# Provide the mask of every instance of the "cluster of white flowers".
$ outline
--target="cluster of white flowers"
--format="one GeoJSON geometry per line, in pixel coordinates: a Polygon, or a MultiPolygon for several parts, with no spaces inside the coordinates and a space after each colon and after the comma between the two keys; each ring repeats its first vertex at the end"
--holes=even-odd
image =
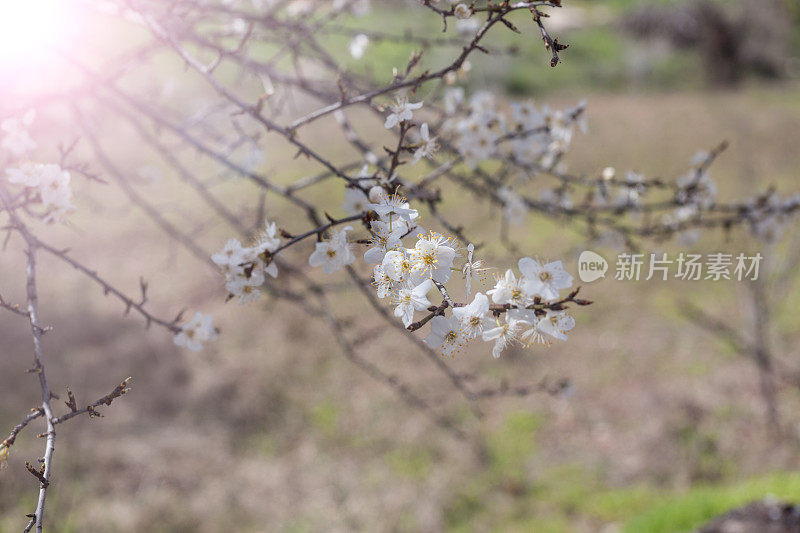
{"type": "Polygon", "coordinates": [[[35,117],[35,110],[31,109],[26,112],[21,118],[14,117],[8,118],[0,122],[0,129],[3,133],[3,138],[0,144],[0,148],[10,152],[18,158],[36,147],[36,143],[30,136],[28,130],[32,124],[35,117]]]}
{"type": "MultiPolygon", "coordinates": [[[[505,347],[515,342],[525,343],[544,342],[546,338],[566,339],[566,332],[574,328],[574,320],[564,310],[548,311],[547,306],[560,298],[559,292],[572,286],[572,277],[565,272],[560,261],[542,264],[530,258],[522,258],[519,263],[522,275],[518,281],[510,269],[487,294],[477,293],[469,305],[448,304],[454,305],[450,318],[438,313],[430,320],[431,330],[424,342],[443,355],[453,356],[468,347],[470,341],[477,338],[494,343],[493,356],[497,358],[505,347]],[[493,310],[489,302],[489,295],[496,306],[493,310]],[[505,313],[504,323],[499,317],[505,313]]],[[[484,261],[474,259],[474,245],[462,251],[454,240],[436,232],[424,232],[416,223],[419,214],[401,196],[383,196],[382,202],[368,206],[380,219],[370,223],[371,243],[364,256],[365,262],[373,264],[373,283],[380,299],[389,299],[395,306],[394,314],[408,327],[413,323],[415,312],[426,311],[433,313],[428,295],[436,287],[444,298],[450,298],[446,286],[454,272],[461,272],[466,281],[466,294],[469,299],[472,278],[482,279],[487,269],[484,261]],[[405,248],[403,238],[416,238],[413,248],[405,248]],[[456,260],[464,260],[463,265],[457,267],[456,260]]]]}
{"type": "Polygon", "coordinates": [[[273,253],[281,244],[277,236],[277,224],[266,221],[264,230],[256,240],[254,246],[244,247],[238,239],[233,238],[229,240],[221,251],[211,257],[212,261],[219,267],[225,277],[225,288],[233,298],[237,296],[241,305],[255,300],[260,296],[260,288],[265,280],[267,274],[274,278],[278,275],[277,265],[270,259],[268,263],[262,256],[266,252],[273,253]]]}
{"type": "Polygon", "coordinates": [[[792,222],[796,222],[796,214],[800,208],[800,194],[796,194],[786,198],[779,197],[773,190],[768,193],[751,201],[747,206],[750,223],[749,229],[755,237],[768,243],[774,243],[778,241],[792,222]]]}
{"type": "Polygon", "coordinates": [[[9,182],[22,185],[30,189],[36,190],[43,205],[48,211],[46,221],[56,221],[62,219],[65,214],[74,209],[72,202],[72,190],[70,184],[71,177],[69,172],[64,170],[57,164],[44,164],[24,163],[18,168],[6,169],[9,182]]]}
{"type": "MultiPolygon", "coordinates": [[[[376,202],[364,204],[362,213],[369,216],[369,243],[364,253],[364,262],[373,265],[373,281],[378,297],[392,302],[395,314],[407,328],[412,325],[416,313],[426,311],[430,314],[431,333],[423,340],[443,355],[453,356],[468,347],[470,341],[476,338],[495,343],[491,353],[496,357],[511,343],[545,343],[547,338],[566,339],[566,332],[574,328],[574,320],[564,309],[550,310],[549,305],[559,300],[561,290],[570,288],[573,280],[559,261],[542,264],[529,257],[519,260],[520,278],[509,269],[486,294],[478,292],[470,304],[462,305],[450,301],[446,286],[454,272],[461,272],[466,282],[466,294],[469,299],[472,279],[483,280],[487,268],[484,260],[474,258],[474,245],[461,250],[455,240],[433,231],[426,232],[418,225],[419,213],[401,195],[388,193],[379,185],[373,185],[368,194],[360,193],[376,202]],[[453,309],[450,318],[444,315],[444,307],[434,309],[427,295],[436,289],[453,309]],[[413,248],[404,247],[404,239],[416,239],[413,248]],[[489,297],[496,307],[491,307],[489,297]]],[[[264,263],[280,245],[275,224],[268,224],[265,231],[253,247],[243,247],[238,240],[232,239],[212,259],[221,269],[226,279],[226,289],[243,303],[255,300],[267,273],[276,278],[278,269],[273,262],[264,263]]],[[[347,226],[333,232],[329,240],[317,242],[308,263],[330,275],[356,259],[346,234],[354,229],[347,226]]],[[[197,330],[208,331],[210,322],[196,321],[186,326],[175,338],[177,344],[198,347],[204,337],[197,330]]]]}
{"type": "Polygon", "coordinates": [[[322,267],[323,272],[330,274],[339,270],[344,266],[350,265],[355,261],[355,257],[352,252],[351,245],[347,240],[347,232],[353,229],[351,226],[347,226],[339,231],[333,231],[329,240],[316,243],[314,251],[309,258],[309,264],[313,267],[322,267]]]}
{"type": "MultiPolygon", "coordinates": [[[[256,300],[259,296],[267,274],[275,279],[278,275],[278,269],[272,254],[282,245],[278,235],[277,223],[266,221],[264,229],[256,238],[252,246],[246,247],[237,239],[231,238],[220,251],[210,258],[220,268],[225,280],[225,288],[229,294],[229,298],[237,297],[240,304],[248,303],[256,300]]],[[[217,331],[213,325],[213,316],[197,312],[190,321],[182,325],[181,329],[173,338],[175,345],[184,346],[193,351],[200,351],[204,344],[217,339],[217,331]]]]}
{"type": "MultiPolygon", "coordinates": [[[[661,216],[661,222],[665,228],[677,229],[680,224],[696,218],[714,205],[717,199],[717,187],[704,165],[710,154],[701,151],[692,158],[692,166],[688,172],[676,180],[675,184],[677,188],[674,195],[674,200],[677,207],[661,216]]],[[[625,210],[633,219],[640,216],[640,208],[650,189],[648,181],[643,174],[631,171],[626,172],[623,179],[618,179],[618,172],[612,167],[607,167],[600,173],[601,181],[594,189],[591,199],[592,206],[607,206],[625,210]],[[616,195],[611,197],[611,189],[605,185],[613,180],[617,180],[616,195]]],[[[680,240],[686,244],[694,243],[699,237],[699,231],[695,229],[679,231],[680,240]]]]}
{"type": "Polygon", "coordinates": [[[431,321],[431,332],[424,340],[428,345],[446,355],[452,356],[466,349],[472,340],[479,338],[486,342],[493,342],[492,354],[496,359],[509,345],[518,344],[530,345],[534,343],[548,344],[552,339],[567,340],[566,332],[574,328],[575,324],[573,317],[564,310],[548,310],[546,304],[558,301],[558,290],[569,288],[572,283],[572,277],[564,271],[560,261],[543,265],[528,256],[519,260],[519,267],[522,274],[518,280],[512,270],[508,270],[486,294],[478,292],[470,304],[454,308],[450,317],[435,315],[431,321]],[[488,296],[498,307],[496,313],[491,306],[488,296]],[[505,311],[503,321],[499,317],[501,310],[505,311]]]}
{"type": "MultiPolygon", "coordinates": [[[[430,322],[430,332],[423,341],[443,355],[452,355],[465,349],[476,337],[493,344],[492,354],[496,358],[510,344],[546,343],[548,339],[566,339],[566,332],[574,328],[574,321],[563,304],[573,298],[560,299],[560,291],[572,286],[572,278],[558,261],[542,264],[529,257],[519,260],[520,278],[509,269],[485,295],[479,291],[468,305],[454,302],[447,287],[454,272],[460,272],[465,281],[466,297],[469,301],[473,279],[484,281],[487,267],[483,259],[475,259],[475,246],[460,247],[455,239],[434,231],[426,231],[419,226],[419,212],[397,191],[395,174],[386,178],[380,170],[372,174],[366,164],[345,189],[343,209],[351,216],[295,238],[282,247],[275,224],[268,224],[265,232],[252,247],[244,247],[237,239],[231,239],[222,251],[211,258],[224,274],[228,293],[244,304],[258,297],[266,274],[276,277],[278,272],[273,260],[273,252],[315,234],[321,236],[330,231],[329,238],[317,242],[308,260],[310,267],[321,267],[324,273],[331,274],[355,262],[354,244],[347,241],[352,225],[334,229],[340,224],[360,218],[370,237],[357,242],[368,244],[363,254],[364,263],[372,265],[373,284],[380,299],[388,299],[394,307],[394,313],[408,329],[415,331],[430,322]],[[440,294],[442,303],[435,307],[429,298],[431,291],[440,294]],[[414,323],[415,313],[428,313],[418,322],[414,323]]],[[[527,104],[513,108],[514,123],[510,122],[494,110],[494,102],[487,93],[480,93],[470,100],[470,113],[467,118],[451,119],[451,129],[463,134],[457,141],[463,146],[467,138],[486,138],[492,147],[484,152],[484,158],[496,155],[497,141],[511,131],[526,133],[518,139],[537,146],[538,162],[554,150],[561,151],[570,140],[573,120],[566,120],[563,113],[539,112],[527,104]],[[474,131],[468,131],[467,123],[474,125],[474,131]],[[514,125],[512,130],[506,130],[506,123],[514,125]]],[[[412,163],[433,155],[439,147],[426,122],[416,130],[412,112],[421,108],[423,102],[411,103],[405,98],[398,98],[386,119],[385,128],[400,126],[412,142],[402,147],[413,154],[412,163]]],[[[512,190],[505,188],[498,192],[506,204],[506,218],[519,219],[528,210],[523,199],[512,190]]],[[[451,93],[447,105],[455,116],[463,104],[463,94],[451,93]]]]}
{"type": "Polygon", "coordinates": [[[450,117],[444,124],[444,131],[454,137],[454,145],[467,164],[474,168],[482,161],[498,157],[510,158],[518,164],[545,170],[552,169],[560,160],[571,144],[575,126],[585,127],[582,120],[583,102],[571,110],[553,110],[545,106],[539,109],[531,102],[517,102],[510,104],[510,114],[499,108],[493,95],[486,91],[478,91],[466,102],[462,87],[450,88],[445,97],[445,108],[450,117]]]}
{"type": "Polygon", "coordinates": [[[206,314],[197,311],[192,318],[182,326],[180,330],[173,338],[174,343],[178,346],[185,347],[192,351],[200,351],[205,343],[216,340],[218,336],[218,332],[213,323],[213,316],[206,314]]]}
{"type": "MultiPolygon", "coordinates": [[[[16,168],[8,168],[5,172],[10,183],[24,186],[35,193],[36,197],[46,209],[44,219],[48,222],[59,221],[69,212],[74,209],[72,202],[72,189],[70,185],[71,178],[70,173],[57,164],[44,164],[28,162],[23,162],[16,168]]],[[[0,122],[0,129],[4,134],[0,146],[0,150],[8,152],[15,158],[19,158],[36,147],[36,143],[30,136],[28,130],[35,117],[35,110],[29,110],[21,117],[11,117],[0,122]]]]}

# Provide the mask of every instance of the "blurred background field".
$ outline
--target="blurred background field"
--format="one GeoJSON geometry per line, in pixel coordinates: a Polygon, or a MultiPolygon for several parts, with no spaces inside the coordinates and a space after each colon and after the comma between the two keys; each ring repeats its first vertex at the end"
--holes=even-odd
{"type": "MultiPolygon", "coordinates": [[[[224,334],[201,354],[179,351],[162,331],[146,331],[138,318],[121,316],[121,307],[83,279],[52,263],[56,277],[41,280],[42,321],[55,327],[45,338],[50,380],[59,394],[68,386],[83,400],[99,397],[122,378],[133,376],[132,392],[102,411],[106,418],[78,420],[59,429],[50,512],[53,531],[415,531],[658,532],[689,531],[719,513],[767,495],[800,502],[800,393],[796,384],[780,387],[781,438],[768,433],[755,365],[681,315],[680,304],[689,300],[747,334],[747,293],[738,282],[618,282],[609,277],[581,289],[595,304],[576,311],[577,325],[568,343],[532,350],[509,350],[497,361],[478,347],[447,363],[478,389],[505,381],[511,385],[571,382],[562,393],[481,400],[479,420],[436,369],[394,330],[387,329],[353,288],[344,289],[338,304],[341,314],[354,319],[361,352],[407,381],[441,413],[455,420],[470,437],[463,440],[443,431],[343,358],[321,322],[310,321],[296,309],[264,300],[250,307],[227,302],[218,276],[164,236],[112,186],[76,184],[77,211],[66,228],[47,228],[46,241],[62,243],[109,280],[136,295],[140,275],[150,282],[153,309],[171,311],[175,302],[213,313],[224,334]]],[[[567,160],[573,172],[595,175],[606,165],[669,178],[681,175],[693,154],[728,139],[730,147],[711,170],[723,197],[732,198],[775,185],[782,194],[800,189],[800,149],[800,35],[796,5],[788,2],[787,55],[779,73],[749,72],[733,84],[709,79],[702,48],[675,49],[665,42],[637,42],[619,26],[644,7],[683,8],[685,2],[565,2],[552,31],[569,44],[563,64],[552,70],[533,27],[518,20],[523,35],[500,34],[492,45],[520,47],[517,57],[475,59],[467,90],[490,87],[508,99],[530,98],[557,108],[587,100],[589,133],[577,136],[567,160]]],[[[1,321],[0,428],[11,428],[38,399],[30,374],[30,342],[23,318],[7,314],[1,321]]],[[[0,531],[19,531],[34,504],[34,482],[22,465],[42,452],[34,431],[19,437],[8,469],[0,473],[0,531]]],[[[556,221],[534,216],[511,233],[523,254],[562,259],[574,275],[578,252],[587,247],[578,233],[556,221]]],[[[774,309],[773,348],[784,367],[800,371],[800,317],[796,274],[780,287],[774,309]]],[[[499,217],[461,192],[450,197],[441,209],[489,244],[485,249],[489,265],[509,264],[513,255],[497,243],[499,217]]],[[[166,171],[163,178],[134,184],[171,220],[184,225],[198,205],[166,171]]],[[[404,3],[376,2],[372,16],[377,27],[394,32],[416,24],[416,7],[404,3]]],[[[269,146],[261,168],[279,182],[312,172],[313,166],[269,146]]],[[[707,235],[691,250],[736,252],[755,248],[754,243],[720,232],[707,235]]],[[[372,64],[404,66],[412,49],[402,43],[383,43],[367,50],[372,64]]],[[[221,247],[230,231],[221,224],[189,228],[209,253],[221,247]]],[[[21,302],[19,264],[0,264],[3,298],[21,302]]],[[[214,189],[234,206],[249,186],[227,176],[214,189]]],[[[120,134],[118,158],[135,169],[145,158],[120,134]]],[[[341,188],[325,190],[332,213],[340,214],[341,188]]],[[[289,211],[267,199],[267,216],[279,222],[289,211]]],[[[343,141],[333,139],[325,151],[352,158],[343,141]]],[[[733,19],[745,3],[721,2],[721,9],[733,19]]],[[[781,261],[797,262],[785,244],[773,252],[781,261]]],[[[438,19],[426,16],[422,30],[438,35],[438,19]]],[[[11,241],[6,257],[22,256],[21,244],[11,241]]],[[[199,160],[197,172],[207,178],[217,172],[199,160]]],[[[617,250],[590,246],[612,261],[617,250]]],[[[330,41],[345,54],[348,38],[330,41]]],[[[313,134],[324,140],[331,132],[323,128],[313,134]]],[[[797,228],[790,228],[786,240],[797,239],[797,228]]]]}

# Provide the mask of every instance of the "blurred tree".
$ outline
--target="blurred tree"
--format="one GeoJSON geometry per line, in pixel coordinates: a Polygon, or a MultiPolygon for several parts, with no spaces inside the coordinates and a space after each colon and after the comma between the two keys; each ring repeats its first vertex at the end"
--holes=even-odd
{"type": "Polygon", "coordinates": [[[793,36],[796,31],[789,3],[783,0],[764,0],[755,7],[743,2],[732,8],[727,4],[705,0],[693,0],[676,6],[655,4],[633,10],[622,19],[621,26],[626,33],[642,40],[667,40],[674,48],[698,50],[703,57],[707,81],[714,85],[734,85],[750,74],[768,78],[778,78],[785,74],[793,36]]]}

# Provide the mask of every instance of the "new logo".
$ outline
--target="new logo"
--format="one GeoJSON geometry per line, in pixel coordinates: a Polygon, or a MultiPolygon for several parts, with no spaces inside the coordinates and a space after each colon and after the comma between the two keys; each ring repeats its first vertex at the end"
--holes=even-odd
{"type": "Polygon", "coordinates": [[[608,262],[601,256],[593,251],[586,250],[580,254],[578,262],[578,273],[581,281],[587,283],[592,282],[600,278],[604,278],[608,268],[608,262]]]}

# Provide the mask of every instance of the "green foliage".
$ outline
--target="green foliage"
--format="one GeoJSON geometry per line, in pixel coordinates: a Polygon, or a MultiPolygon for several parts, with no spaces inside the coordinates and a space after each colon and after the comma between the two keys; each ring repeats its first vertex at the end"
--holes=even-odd
{"type": "Polygon", "coordinates": [[[527,460],[533,453],[535,449],[535,435],[542,423],[542,417],[533,413],[519,411],[511,414],[507,417],[503,426],[500,430],[490,435],[487,441],[491,472],[498,478],[512,478],[516,481],[522,481],[525,476],[525,465],[527,460]]]}
{"type": "Polygon", "coordinates": [[[759,500],[769,495],[788,501],[800,501],[800,473],[781,473],[770,476],[744,482],[730,486],[705,486],[692,489],[685,493],[655,504],[627,522],[622,533],[669,533],[689,531],[708,520],[731,509],[755,500],[759,500]]]}
{"type": "Polygon", "coordinates": [[[314,405],[311,410],[311,422],[312,426],[326,436],[331,437],[335,436],[337,433],[339,414],[339,409],[335,404],[330,401],[326,401],[314,405]]]}
{"type": "Polygon", "coordinates": [[[430,451],[416,446],[409,446],[409,447],[392,450],[385,455],[385,459],[394,473],[415,480],[420,480],[424,479],[431,469],[433,462],[430,451]]]}

